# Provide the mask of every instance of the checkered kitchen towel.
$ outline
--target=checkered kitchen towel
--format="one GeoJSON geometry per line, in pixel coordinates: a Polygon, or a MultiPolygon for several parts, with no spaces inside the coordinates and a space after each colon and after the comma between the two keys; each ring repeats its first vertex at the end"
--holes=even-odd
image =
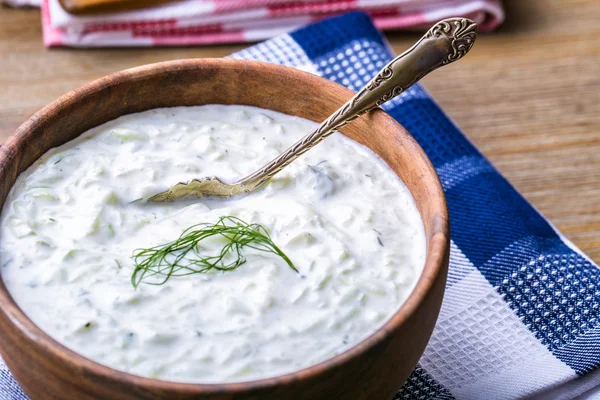
{"type": "MultiPolygon", "coordinates": [[[[421,29],[449,16],[464,16],[475,20],[479,25],[480,31],[491,31],[503,21],[504,15],[501,0],[253,0],[181,0],[143,9],[129,11],[76,16],[65,12],[60,5],[59,0],[41,0],[42,21],[44,42],[46,46],[100,47],[105,46],[163,46],[198,45],[233,42],[245,42],[265,40],[294,30],[309,23],[352,10],[362,10],[370,13],[375,24],[381,29],[421,29]]],[[[0,0],[13,2],[30,2],[39,0],[0,0]]]]}
{"type": "MultiPolygon", "coordinates": [[[[600,364],[600,270],[554,229],[490,164],[448,118],[425,91],[417,86],[385,105],[385,109],[411,132],[428,154],[439,174],[447,196],[452,226],[452,245],[449,276],[443,306],[432,338],[418,366],[395,399],[513,399],[529,396],[546,399],[569,399],[587,391],[599,381],[600,373],[592,371],[600,364]]],[[[288,35],[281,36],[235,54],[233,58],[255,59],[291,66],[323,76],[355,90],[367,82],[392,56],[389,47],[365,14],[352,13],[314,24],[288,35]]],[[[0,399],[21,399],[26,398],[5,368],[0,368],[0,399]]]]}

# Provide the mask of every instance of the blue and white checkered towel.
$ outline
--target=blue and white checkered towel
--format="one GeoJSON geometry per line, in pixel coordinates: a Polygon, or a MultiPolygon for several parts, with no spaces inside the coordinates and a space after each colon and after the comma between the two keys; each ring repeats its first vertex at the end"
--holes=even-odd
{"type": "MultiPolygon", "coordinates": [[[[431,340],[417,367],[395,399],[513,399],[527,397],[555,399],[574,398],[600,383],[600,370],[594,371],[600,364],[600,270],[554,229],[494,168],[456,127],[423,89],[416,86],[384,106],[421,144],[436,168],[446,192],[452,228],[452,241],[449,276],[443,306],[431,340]]],[[[323,21],[241,51],[231,57],[266,61],[294,67],[320,75],[356,90],[368,81],[392,56],[388,45],[364,13],[352,13],[323,21]]],[[[0,369],[0,399],[22,399],[26,398],[5,367],[0,369]]]]}

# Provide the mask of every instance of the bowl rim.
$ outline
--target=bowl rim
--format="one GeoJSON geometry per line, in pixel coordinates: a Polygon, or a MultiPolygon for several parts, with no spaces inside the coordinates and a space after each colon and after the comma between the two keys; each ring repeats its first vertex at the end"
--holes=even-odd
{"type": "MultiPolygon", "coordinates": [[[[312,365],[280,375],[254,380],[217,383],[196,383],[172,381],[146,377],[119,370],[92,360],[58,342],[31,320],[13,299],[0,276],[0,312],[24,335],[38,346],[47,355],[51,355],[81,371],[83,375],[101,378],[111,381],[119,381],[148,389],[192,395],[235,394],[274,388],[293,381],[313,378],[326,372],[340,367],[381,343],[415,313],[433,289],[436,280],[445,270],[444,262],[449,251],[450,243],[448,211],[443,188],[434,167],[422,148],[403,126],[382,109],[372,111],[392,121],[414,145],[413,149],[426,165],[431,179],[430,189],[435,192],[435,210],[442,216],[433,223],[433,231],[426,249],[425,265],[411,293],[397,311],[381,326],[366,338],[340,354],[312,365]]],[[[332,87],[347,93],[349,98],[353,95],[353,91],[322,77],[290,67],[255,61],[219,58],[174,60],[144,65],[116,72],[92,81],[66,93],[41,109],[28,119],[14,132],[0,149],[0,161],[10,157],[6,150],[19,142],[23,136],[35,126],[44,123],[48,115],[73,105],[82,97],[111,86],[137,80],[154,74],[198,68],[200,64],[211,64],[219,68],[230,68],[236,64],[262,69],[268,74],[291,70],[303,79],[316,81],[323,88],[332,87]]],[[[420,220],[425,224],[421,215],[420,220]]]]}

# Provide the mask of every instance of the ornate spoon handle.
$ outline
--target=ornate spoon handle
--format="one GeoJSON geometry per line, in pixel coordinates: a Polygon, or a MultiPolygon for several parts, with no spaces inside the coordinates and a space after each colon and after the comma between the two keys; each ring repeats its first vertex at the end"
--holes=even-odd
{"type": "Polygon", "coordinates": [[[465,18],[451,18],[442,21],[433,26],[415,45],[389,63],[364,87],[351,99],[310,133],[304,137],[266,165],[250,175],[233,184],[242,186],[245,192],[250,192],[266,182],[272,177],[300,156],[331,134],[360,116],[388,101],[403,92],[430,72],[442,66],[457,60],[464,56],[471,48],[476,38],[477,26],[473,21],[465,18]]]}
{"type": "Polygon", "coordinates": [[[353,120],[402,93],[428,73],[438,68],[461,58],[470,50],[476,38],[477,26],[473,21],[465,18],[452,18],[441,21],[434,26],[411,48],[390,62],[363,88],[351,99],[326,120],[317,128],[260,169],[248,176],[232,184],[224,183],[216,177],[208,177],[174,185],[166,191],[152,196],[149,201],[171,201],[190,196],[202,197],[207,196],[216,196],[225,198],[255,190],[296,159],[328,136],[353,120]]]}

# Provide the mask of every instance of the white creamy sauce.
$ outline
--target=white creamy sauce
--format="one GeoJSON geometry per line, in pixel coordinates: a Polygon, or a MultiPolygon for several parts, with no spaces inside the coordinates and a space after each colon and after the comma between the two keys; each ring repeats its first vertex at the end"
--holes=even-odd
{"type": "Polygon", "coordinates": [[[242,106],[210,105],[161,109],[125,116],[93,129],[61,147],[49,151],[18,178],[1,212],[0,261],[2,278],[18,305],[39,327],[65,346],[99,363],[139,375],[177,381],[211,383],[251,380],[285,374],[317,363],[349,349],[377,330],[396,312],[414,287],[424,265],[425,245],[422,222],[408,189],[374,153],[337,133],[290,165],[258,192],[232,200],[201,200],[154,204],[141,201],[179,181],[213,175],[232,181],[256,170],[317,125],[310,121],[266,110],[242,106]],[[194,223],[215,222],[221,216],[234,216],[267,227],[272,239],[300,270],[297,274],[277,255],[245,249],[247,262],[232,272],[211,272],[174,278],[159,286],[141,284],[136,290],[132,285],[133,251],[172,241],[194,223]]]}

